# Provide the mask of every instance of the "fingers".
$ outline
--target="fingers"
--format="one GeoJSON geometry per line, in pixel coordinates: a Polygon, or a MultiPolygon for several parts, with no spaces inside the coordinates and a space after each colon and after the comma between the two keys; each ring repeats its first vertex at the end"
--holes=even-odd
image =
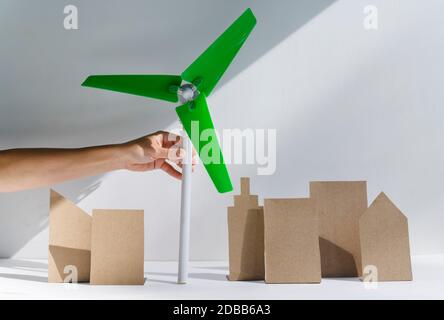
{"type": "Polygon", "coordinates": [[[168,163],[163,159],[159,159],[153,162],[140,164],[135,164],[127,168],[130,169],[128,170],[139,172],[150,171],[156,169],[160,169],[162,170],[171,176],[179,180],[183,179],[182,178],[182,173],[175,169],[172,165],[168,163]]]}
{"type": "MultiPolygon", "coordinates": [[[[173,133],[165,131],[158,131],[155,135],[161,135],[160,139],[161,139],[162,143],[157,153],[158,157],[161,158],[167,159],[177,164],[185,158],[185,152],[182,147],[183,139],[182,137],[173,133]]],[[[197,154],[197,153],[194,147],[192,147],[192,153],[193,159],[197,154]]]]}
{"type": "Polygon", "coordinates": [[[160,169],[167,173],[169,175],[179,180],[183,179],[182,178],[182,176],[181,172],[177,171],[174,167],[163,159],[159,159],[155,161],[154,162],[154,168],[156,169],[160,169]]]}
{"type": "Polygon", "coordinates": [[[178,146],[182,144],[182,137],[173,133],[164,131],[159,131],[159,134],[162,135],[162,143],[163,147],[168,148],[170,148],[176,145],[178,146]]]}
{"type": "Polygon", "coordinates": [[[181,173],[174,168],[173,166],[168,163],[164,161],[159,168],[168,174],[169,175],[179,180],[183,179],[182,178],[182,173],[181,173]]]}
{"type": "MultiPolygon", "coordinates": [[[[140,171],[156,169],[161,169],[171,176],[180,180],[182,177],[182,173],[173,166],[174,164],[183,169],[183,165],[186,159],[186,152],[182,147],[183,140],[181,136],[165,131],[159,131],[150,136],[151,146],[150,156],[152,160],[149,162],[154,162],[153,167],[142,165],[138,165],[131,168],[135,171],[140,171]]],[[[192,170],[194,171],[195,166],[198,162],[196,150],[192,147],[192,170]]]]}
{"type": "Polygon", "coordinates": [[[160,159],[165,159],[177,164],[181,163],[185,159],[185,155],[186,153],[184,149],[179,147],[165,148],[161,147],[158,151],[156,156],[160,159]]]}
{"type": "MultiPolygon", "coordinates": [[[[195,167],[198,163],[198,158],[195,156],[193,156],[192,159],[192,169],[194,172],[195,167]]],[[[182,170],[183,168],[184,161],[180,161],[179,163],[176,163],[182,170]]]]}
{"type": "Polygon", "coordinates": [[[182,140],[181,136],[179,136],[170,132],[162,131],[157,131],[154,135],[157,141],[154,145],[153,155],[155,159],[167,159],[177,164],[184,158],[185,153],[183,149],[181,148],[182,140]]]}

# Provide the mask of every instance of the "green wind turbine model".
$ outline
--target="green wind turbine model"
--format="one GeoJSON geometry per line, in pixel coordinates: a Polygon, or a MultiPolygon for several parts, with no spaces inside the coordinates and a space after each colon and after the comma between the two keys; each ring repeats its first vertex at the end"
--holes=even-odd
{"type": "Polygon", "coordinates": [[[180,101],[183,105],[176,107],[176,112],[188,136],[183,138],[183,146],[186,158],[182,169],[183,173],[181,196],[181,218],[178,281],[180,283],[186,283],[189,252],[189,237],[190,219],[192,142],[218,192],[223,193],[233,191],[232,185],[215,132],[213,124],[206,100],[217,84],[250,34],[256,24],[256,19],[251,9],[247,9],[232,25],[193,62],[180,76],[172,75],[96,75],[90,76],[83,82],[82,86],[103,89],[168,101],[176,103],[180,101]],[[219,161],[205,161],[200,152],[208,143],[212,144],[212,155],[216,154],[219,161]],[[213,137],[214,141],[204,141],[199,138],[204,131],[208,136],[213,137]],[[196,133],[194,128],[198,128],[196,133]]]}

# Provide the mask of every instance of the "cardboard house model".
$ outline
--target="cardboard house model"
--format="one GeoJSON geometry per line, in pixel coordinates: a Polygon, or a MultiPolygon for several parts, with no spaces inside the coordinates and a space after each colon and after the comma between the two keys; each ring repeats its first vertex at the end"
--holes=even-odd
{"type": "Polygon", "coordinates": [[[234,206],[228,208],[229,250],[229,257],[230,263],[228,280],[264,280],[264,224],[263,207],[258,206],[258,195],[250,195],[250,183],[249,178],[241,178],[241,194],[234,197],[234,206]]]}
{"type": "Polygon", "coordinates": [[[321,283],[321,271],[320,254],[318,236],[318,213],[313,199],[264,199],[265,245],[265,282],[270,283],[321,283]]]}
{"type": "Polygon", "coordinates": [[[365,282],[369,273],[376,272],[370,281],[389,281],[412,280],[407,219],[383,192],[378,196],[369,208],[367,208],[367,187],[365,181],[344,181],[310,182],[310,199],[265,199],[263,211],[258,205],[257,196],[250,199],[248,178],[241,178],[241,196],[235,196],[235,206],[228,208],[229,250],[230,280],[260,280],[263,270],[266,283],[320,283],[321,277],[361,277],[365,282]],[[261,254],[262,240],[264,244],[261,254]]]}
{"type": "Polygon", "coordinates": [[[48,282],[63,282],[69,272],[71,265],[75,267],[78,282],[88,282],[90,278],[91,244],[91,217],[80,209],[73,203],[51,189],[50,194],[49,235],[48,270],[48,282]]]}
{"type": "Polygon", "coordinates": [[[319,212],[319,240],[321,255],[321,268],[323,277],[358,277],[361,273],[361,262],[359,236],[359,222],[360,216],[364,213],[367,208],[367,190],[365,181],[350,182],[346,181],[322,181],[318,182],[309,182],[310,198],[314,200],[316,206],[319,212]]]}
{"type": "Polygon", "coordinates": [[[141,210],[93,210],[92,226],[91,257],[91,276],[90,280],[91,284],[135,285],[144,283],[144,212],[141,210]]]}
{"type": "Polygon", "coordinates": [[[93,284],[124,284],[128,285],[144,283],[144,214],[142,210],[93,210],[92,217],[79,208],[73,203],[51,189],[50,202],[49,253],[48,266],[48,282],[89,282],[93,284]]]}
{"type": "Polygon", "coordinates": [[[370,272],[376,272],[375,276],[378,281],[407,281],[412,280],[412,276],[407,219],[404,215],[383,192],[379,195],[361,217],[359,223],[361,252],[364,277],[367,269],[370,272]]]}

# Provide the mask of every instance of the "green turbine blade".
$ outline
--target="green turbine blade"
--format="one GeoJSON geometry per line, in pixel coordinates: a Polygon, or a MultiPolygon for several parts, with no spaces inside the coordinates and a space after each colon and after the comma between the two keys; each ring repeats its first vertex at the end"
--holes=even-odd
{"type": "Polygon", "coordinates": [[[168,75],[94,75],[88,77],[82,84],[82,86],[90,87],[125,93],[130,94],[174,102],[178,102],[178,97],[177,92],[182,80],[180,76],[168,75]]]}
{"type": "Polygon", "coordinates": [[[188,135],[217,190],[221,193],[231,192],[233,189],[228,171],[224,161],[222,153],[207,104],[205,94],[201,93],[197,99],[184,105],[177,107],[176,111],[181,121],[184,128],[188,135]]]}
{"type": "Polygon", "coordinates": [[[182,78],[187,81],[195,84],[198,88],[200,92],[204,92],[208,97],[218,82],[221,78],[246,40],[256,24],[256,19],[251,9],[247,9],[227,30],[198,57],[182,74],[182,78]]]}

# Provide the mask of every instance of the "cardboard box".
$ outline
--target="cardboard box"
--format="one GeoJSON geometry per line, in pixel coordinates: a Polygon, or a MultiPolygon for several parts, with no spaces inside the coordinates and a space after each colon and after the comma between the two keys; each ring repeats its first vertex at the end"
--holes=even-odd
{"type": "Polygon", "coordinates": [[[318,214],[314,201],[311,199],[264,199],[265,250],[265,281],[268,283],[320,283],[321,279],[321,267],[319,243],[318,214]]]}
{"type": "Polygon", "coordinates": [[[365,181],[350,182],[338,182],[310,182],[310,196],[315,202],[320,215],[320,222],[319,227],[322,277],[355,277],[361,275],[361,252],[359,236],[359,222],[360,216],[364,213],[367,208],[367,190],[365,181]]]}
{"type": "Polygon", "coordinates": [[[228,214],[229,252],[229,274],[228,279],[233,281],[248,280],[264,280],[264,227],[263,208],[258,205],[258,196],[250,194],[249,178],[241,178],[241,194],[234,197],[234,207],[228,207],[228,214]]]}
{"type": "Polygon", "coordinates": [[[374,201],[361,217],[359,222],[363,273],[364,279],[366,275],[366,269],[375,273],[377,281],[408,281],[412,280],[412,275],[407,218],[392,202],[383,192],[374,201]]]}
{"type": "Polygon", "coordinates": [[[91,276],[90,280],[91,284],[110,285],[144,285],[144,210],[93,210],[92,224],[91,257],[91,276]]]}
{"type": "Polygon", "coordinates": [[[77,282],[85,282],[89,281],[90,273],[91,241],[91,217],[79,208],[73,203],[52,189],[50,193],[49,235],[48,281],[49,282],[62,282],[72,275],[73,266],[76,270],[77,282]]]}

